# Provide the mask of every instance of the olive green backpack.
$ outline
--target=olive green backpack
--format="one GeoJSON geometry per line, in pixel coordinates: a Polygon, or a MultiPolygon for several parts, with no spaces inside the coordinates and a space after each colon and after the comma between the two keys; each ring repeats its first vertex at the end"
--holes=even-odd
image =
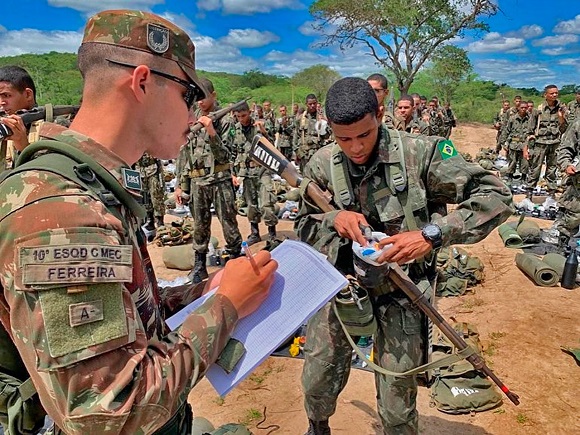
{"type": "MultiPolygon", "coordinates": [[[[475,370],[467,360],[461,360],[450,365],[433,370],[432,374],[433,382],[430,389],[431,403],[440,411],[451,414],[460,414],[485,411],[501,405],[502,398],[494,383],[485,376],[475,370]]],[[[453,325],[454,329],[462,336],[466,343],[481,356],[483,350],[476,327],[467,323],[458,323],[453,325]]],[[[432,361],[436,361],[457,351],[452,343],[437,329],[433,341],[433,348],[432,361]]]]}
{"type": "MultiPolygon", "coordinates": [[[[0,177],[0,184],[10,176],[26,170],[41,170],[55,173],[77,184],[90,195],[104,204],[110,212],[120,217],[117,211],[113,207],[122,203],[132,210],[135,215],[141,218],[145,217],[145,210],[121,185],[113,176],[90,157],[78,149],[68,144],[51,140],[42,140],[28,146],[19,157],[14,169],[4,172],[0,177]],[[45,154],[35,155],[40,151],[50,151],[45,154]]],[[[10,336],[1,322],[0,324],[0,422],[4,429],[5,435],[35,434],[42,428],[46,415],[27,370],[10,336]]]]}

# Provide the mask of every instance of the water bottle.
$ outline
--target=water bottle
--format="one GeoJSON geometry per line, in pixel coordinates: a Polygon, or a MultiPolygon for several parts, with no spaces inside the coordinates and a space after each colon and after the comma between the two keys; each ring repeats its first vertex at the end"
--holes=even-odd
{"type": "Polygon", "coordinates": [[[577,247],[576,249],[572,249],[567,258],[565,263],[561,280],[561,287],[569,290],[574,289],[575,285],[578,266],[577,247]]]}

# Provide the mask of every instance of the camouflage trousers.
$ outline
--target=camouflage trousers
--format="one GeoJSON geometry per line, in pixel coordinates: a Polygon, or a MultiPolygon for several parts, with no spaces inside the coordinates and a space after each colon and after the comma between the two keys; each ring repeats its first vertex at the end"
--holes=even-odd
{"type": "Polygon", "coordinates": [[[207,253],[211,234],[211,226],[212,216],[210,208],[213,202],[216,215],[222,227],[223,234],[226,241],[226,249],[231,252],[238,254],[241,250],[242,237],[238,227],[236,206],[235,201],[235,194],[232,182],[231,177],[227,177],[219,181],[209,185],[201,185],[192,180],[190,186],[191,197],[190,204],[190,210],[194,220],[193,241],[193,250],[200,253],[207,253]]]}
{"type": "Polygon", "coordinates": [[[160,174],[155,174],[154,176],[146,177],[142,177],[142,190],[149,193],[150,201],[148,201],[145,206],[148,212],[153,211],[155,217],[163,217],[165,214],[165,188],[164,183],[161,182],[160,174]]]}
{"type": "Polygon", "coordinates": [[[534,145],[529,145],[530,161],[530,168],[527,181],[527,187],[531,189],[535,188],[539,180],[541,172],[542,166],[546,161],[545,179],[547,183],[547,189],[550,191],[556,190],[557,186],[557,149],[560,144],[552,144],[548,145],[535,143],[534,145]]]}
{"type": "Polygon", "coordinates": [[[524,180],[529,172],[529,162],[523,156],[523,150],[519,149],[515,149],[509,148],[508,153],[507,159],[508,163],[507,174],[510,178],[514,174],[517,166],[519,163],[519,168],[524,180]]]}
{"type": "MultiPolygon", "coordinates": [[[[326,420],[335,413],[338,396],[345,386],[350,372],[352,350],[329,302],[308,322],[306,336],[304,369],[302,375],[302,384],[305,397],[305,407],[308,418],[315,421],[326,420]]],[[[381,304],[373,303],[378,326],[374,339],[374,362],[387,370],[402,372],[413,368],[423,363],[423,315],[405,298],[386,297],[386,303],[381,304]]],[[[378,412],[382,422],[384,434],[416,434],[418,430],[418,414],[416,408],[417,384],[416,377],[394,377],[375,373],[378,412]]]]}
{"type": "Polygon", "coordinates": [[[278,218],[275,209],[277,200],[274,187],[270,173],[264,170],[259,177],[245,177],[243,181],[243,193],[248,209],[247,217],[250,223],[259,223],[262,217],[266,226],[275,226],[278,222],[278,218]]]}
{"type": "Polygon", "coordinates": [[[559,211],[560,212],[558,217],[555,221],[556,228],[563,234],[569,237],[573,236],[580,230],[580,191],[576,185],[569,185],[558,201],[559,211]]]}

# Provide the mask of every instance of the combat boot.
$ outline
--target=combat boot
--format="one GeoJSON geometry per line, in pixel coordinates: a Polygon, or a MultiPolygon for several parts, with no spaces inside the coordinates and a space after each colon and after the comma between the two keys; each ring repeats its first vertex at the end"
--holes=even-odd
{"type": "Polygon", "coordinates": [[[275,225],[273,226],[268,226],[268,234],[269,240],[273,240],[276,239],[277,235],[276,231],[276,227],[275,225]]]}
{"type": "Polygon", "coordinates": [[[151,212],[147,212],[146,221],[144,228],[148,231],[154,231],[155,229],[155,221],[153,211],[149,211],[151,212]]]}
{"type": "Polygon", "coordinates": [[[188,277],[192,283],[196,284],[202,282],[203,280],[208,278],[208,274],[206,266],[206,253],[202,253],[195,251],[195,259],[194,266],[192,270],[188,275],[188,277]]]}
{"type": "Polygon", "coordinates": [[[158,229],[160,226],[164,226],[164,217],[162,216],[155,216],[155,224],[158,229]]]}
{"type": "Polygon", "coordinates": [[[328,424],[328,420],[317,421],[309,420],[309,428],[305,435],[331,435],[331,432],[330,428],[328,424]]]}
{"type": "Polygon", "coordinates": [[[247,239],[247,240],[248,245],[252,245],[262,240],[261,239],[259,232],[259,224],[257,223],[250,223],[251,227],[251,232],[247,239]]]}

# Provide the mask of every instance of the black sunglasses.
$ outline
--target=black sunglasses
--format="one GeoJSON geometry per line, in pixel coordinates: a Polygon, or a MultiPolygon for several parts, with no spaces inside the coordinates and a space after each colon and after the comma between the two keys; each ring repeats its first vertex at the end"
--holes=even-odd
{"type": "MultiPolygon", "coordinates": [[[[194,83],[187,81],[166,73],[149,68],[150,72],[154,74],[173,81],[185,87],[186,91],[183,97],[189,111],[192,108],[195,102],[200,100],[205,97],[204,93],[201,88],[194,83]]],[[[133,68],[135,68],[138,66],[109,59],[105,59],[109,62],[116,65],[133,68]]]]}

